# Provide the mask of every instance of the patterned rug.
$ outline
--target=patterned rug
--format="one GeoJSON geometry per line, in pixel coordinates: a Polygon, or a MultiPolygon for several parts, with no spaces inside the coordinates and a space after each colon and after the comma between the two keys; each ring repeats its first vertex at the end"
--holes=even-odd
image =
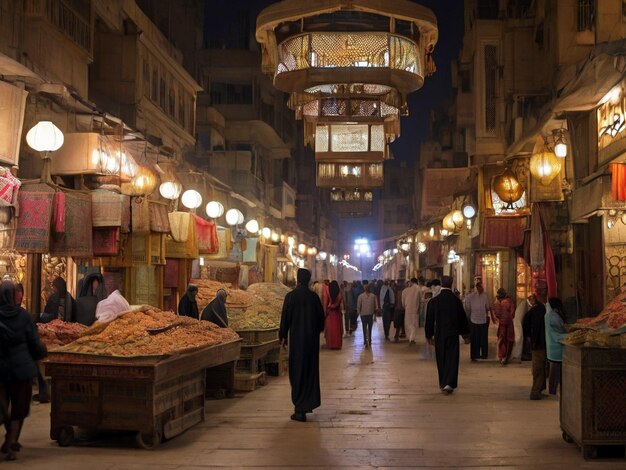
{"type": "Polygon", "coordinates": [[[93,252],[93,256],[116,256],[118,253],[118,248],[119,228],[115,227],[116,228],[93,228],[93,234],[92,238],[93,252]]]}
{"type": "Polygon", "coordinates": [[[50,242],[52,211],[54,193],[51,189],[49,192],[38,192],[22,189],[19,193],[18,197],[19,205],[19,215],[15,237],[14,249],[21,253],[45,253],[49,252],[50,242]]]}
{"type": "Polygon", "coordinates": [[[64,194],[65,202],[65,231],[60,233],[56,232],[53,233],[50,249],[50,254],[58,256],[92,257],[92,206],[91,195],[81,193],[69,192],[64,194]]]}

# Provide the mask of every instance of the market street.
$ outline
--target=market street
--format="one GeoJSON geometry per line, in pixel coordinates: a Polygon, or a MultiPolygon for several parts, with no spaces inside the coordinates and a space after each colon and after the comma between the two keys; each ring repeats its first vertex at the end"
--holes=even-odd
{"type": "MultiPolygon", "coordinates": [[[[396,344],[382,341],[382,324],[380,320],[375,324],[372,350],[363,350],[360,329],[355,337],[345,339],[342,351],[321,350],[322,405],[305,424],[290,421],[291,407],[288,377],[271,378],[266,386],[248,394],[237,394],[236,398],[206,402],[206,421],[151,451],[138,449],[132,439],[101,439],[61,448],[49,439],[49,405],[33,404],[32,414],[26,422],[22,440],[24,447],[17,465],[30,468],[98,470],[102,469],[238,467],[261,468],[295,467],[324,468],[410,467],[449,468],[626,468],[624,460],[600,460],[585,462],[576,446],[564,442],[559,428],[558,399],[552,397],[539,401],[529,401],[530,363],[502,366],[493,359],[483,363],[470,363],[468,346],[462,346],[459,389],[451,396],[443,396],[437,388],[435,363],[420,331],[418,346],[409,348],[406,341],[396,344]]],[[[491,353],[495,352],[492,327],[491,353]]]]}

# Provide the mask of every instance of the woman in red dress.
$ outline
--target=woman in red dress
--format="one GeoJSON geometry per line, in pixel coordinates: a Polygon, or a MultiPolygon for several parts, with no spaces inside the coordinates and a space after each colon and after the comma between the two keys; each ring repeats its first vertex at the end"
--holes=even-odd
{"type": "Polygon", "coordinates": [[[343,299],[341,295],[339,285],[337,281],[331,281],[329,288],[329,297],[326,311],[325,328],[325,336],[326,344],[329,349],[342,349],[342,344],[343,328],[342,315],[343,299]]]}

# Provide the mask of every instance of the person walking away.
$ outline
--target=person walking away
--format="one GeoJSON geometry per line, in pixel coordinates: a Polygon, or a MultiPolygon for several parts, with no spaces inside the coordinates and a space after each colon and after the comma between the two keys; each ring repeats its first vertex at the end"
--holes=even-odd
{"type": "Polygon", "coordinates": [[[405,327],[409,342],[409,346],[412,346],[416,344],[416,338],[418,326],[418,314],[420,309],[421,297],[421,291],[418,285],[418,280],[415,278],[411,278],[409,286],[402,291],[402,300],[405,310],[405,327]]]}
{"type": "Polygon", "coordinates": [[[557,298],[550,298],[546,306],[546,314],[544,318],[546,339],[546,354],[549,364],[548,390],[551,395],[556,395],[559,386],[561,382],[562,362],[563,350],[564,346],[560,341],[568,334],[565,325],[567,317],[561,300],[557,298]]]}
{"type": "Polygon", "coordinates": [[[370,284],[365,284],[363,293],[357,298],[357,314],[360,316],[363,329],[364,345],[366,349],[371,347],[372,328],[373,326],[374,318],[377,308],[377,299],[375,295],[370,292],[370,284]]]}
{"type": "Polygon", "coordinates": [[[428,343],[435,346],[435,351],[440,389],[444,395],[451,394],[458,385],[459,355],[460,351],[459,344],[459,336],[463,336],[465,342],[469,343],[469,327],[467,318],[461,301],[452,291],[453,277],[444,275],[441,282],[441,292],[429,301],[427,312],[425,328],[425,335],[428,343]]]}
{"type": "Polygon", "coordinates": [[[529,299],[527,298],[518,303],[515,312],[514,322],[515,340],[511,355],[511,361],[522,362],[524,355],[526,342],[524,338],[522,325],[524,317],[530,307],[529,299]]]}
{"type": "Polygon", "coordinates": [[[354,304],[353,303],[352,322],[353,327],[352,332],[356,331],[358,327],[358,318],[359,318],[357,310],[357,302],[358,298],[364,291],[363,284],[359,281],[354,281],[352,289],[352,296],[354,304]]]}
{"type": "Polygon", "coordinates": [[[404,288],[404,281],[399,281],[397,284],[397,289],[394,293],[396,301],[394,309],[394,316],[393,320],[395,331],[394,338],[394,342],[397,343],[399,342],[399,338],[405,335],[405,308],[402,299],[404,288]]]}
{"type": "Polygon", "coordinates": [[[189,284],[185,293],[181,298],[179,302],[178,309],[178,314],[182,316],[187,316],[195,319],[199,319],[199,310],[197,302],[196,297],[198,293],[198,287],[194,284],[189,284]]]}
{"type": "Polygon", "coordinates": [[[490,313],[489,299],[483,288],[482,282],[476,282],[475,291],[467,295],[465,299],[465,308],[469,318],[470,336],[470,360],[475,362],[479,359],[488,359],[488,332],[490,313]]]}
{"type": "Polygon", "coordinates": [[[532,375],[533,379],[530,396],[530,400],[540,400],[546,387],[546,347],[545,320],[546,308],[536,294],[530,297],[531,306],[524,318],[523,327],[524,337],[528,338],[532,352],[532,375]]]}
{"type": "Polygon", "coordinates": [[[514,323],[513,324],[515,313],[513,303],[504,288],[499,288],[497,292],[496,299],[493,309],[493,314],[498,324],[497,336],[498,340],[498,355],[501,365],[506,365],[509,361],[515,340],[514,323]]]}
{"type": "Polygon", "coordinates": [[[219,326],[224,328],[228,327],[228,316],[226,306],[227,292],[223,289],[218,289],[215,298],[203,309],[200,320],[212,322],[219,326]]]}
{"type": "Polygon", "coordinates": [[[42,359],[46,354],[45,346],[41,343],[36,328],[27,311],[15,303],[16,289],[14,282],[4,281],[0,286],[0,345],[3,365],[0,380],[0,406],[2,410],[0,414],[5,416],[6,436],[0,450],[6,456],[6,460],[16,460],[16,454],[21,448],[19,439],[24,421],[29,414],[32,391],[32,383],[38,372],[36,361],[42,359]]]}
{"type": "Polygon", "coordinates": [[[67,290],[66,282],[62,277],[57,277],[53,280],[52,284],[54,292],[47,301],[40,319],[41,322],[46,323],[55,319],[58,319],[67,322],[71,322],[75,321],[76,306],[76,302],[72,296],[67,290]]]}
{"type": "Polygon", "coordinates": [[[385,280],[381,287],[379,296],[382,313],[383,325],[385,340],[390,342],[389,334],[391,323],[392,318],[392,314],[395,302],[395,295],[393,289],[391,288],[389,280],[385,280]]]}
{"type": "Polygon", "coordinates": [[[86,276],[79,284],[79,293],[76,302],[76,322],[80,323],[87,326],[91,326],[96,321],[96,309],[98,302],[107,298],[107,294],[102,274],[98,273],[93,273],[86,276]]]}
{"type": "Polygon", "coordinates": [[[319,375],[319,356],[320,334],[324,329],[324,314],[322,304],[317,294],[308,288],[311,277],[311,272],[302,268],[297,271],[297,287],[286,295],[283,304],[279,333],[279,339],[282,346],[285,350],[289,347],[289,376],[291,388],[291,398],[295,409],[290,419],[302,422],[306,422],[306,414],[311,412],[321,404],[320,380],[319,375]]]}
{"type": "Polygon", "coordinates": [[[432,293],[433,298],[437,296],[440,292],[442,288],[442,284],[440,280],[438,279],[433,279],[432,281],[431,279],[431,284],[430,288],[432,293]]]}
{"type": "Polygon", "coordinates": [[[324,329],[326,344],[329,349],[341,349],[342,347],[343,326],[342,321],[342,314],[343,300],[338,282],[333,280],[329,286],[329,303],[327,307],[325,321],[325,327],[324,329]]]}
{"type": "Polygon", "coordinates": [[[341,293],[343,300],[343,306],[344,312],[343,316],[344,324],[344,337],[351,335],[352,329],[352,324],[351,319],[353,304],[352,293],[352,289],[347,281],[343,281],[341,288],[341,293]]]}

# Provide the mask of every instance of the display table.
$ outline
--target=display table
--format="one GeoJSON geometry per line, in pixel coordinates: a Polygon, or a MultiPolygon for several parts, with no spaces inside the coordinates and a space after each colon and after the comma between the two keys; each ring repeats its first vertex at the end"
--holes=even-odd
{"type": "Polygon", "coordinates": [[[612,348],[583,348],[566,344],[563,355],[561,397],[560,402],[560,421],[563,437],[568,442],[574,442],[579,445],[585,458],[597,457],[598,446],[613,445],[626,446],[626,349],[612,348]]]}
{"type": "Polygon", "coordinates": [[[114,357],[62,352],[51,352],[45,362],[46,374],[51,377],[51,418],[50,437],[62,446],[70,445],[74,436],[74,426],[98,430],[117,430],[136,431],[138,445],[150,449],[156,447],[164,437],[170,438],[204,420],[204,404],[207,369],[236,361],[240,356],[241,340],[233,341],[170,356],[114,357]]]}

